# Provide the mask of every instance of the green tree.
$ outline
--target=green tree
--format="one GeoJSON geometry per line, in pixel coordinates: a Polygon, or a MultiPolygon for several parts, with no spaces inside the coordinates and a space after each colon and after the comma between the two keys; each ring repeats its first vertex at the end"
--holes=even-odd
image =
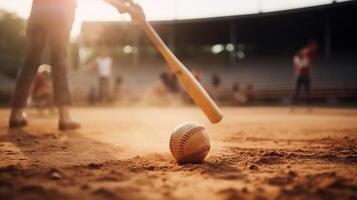
{"type": "Polygon", "coordinates": [[[0,10],[0,73],[2,73],[12,77],[16,77],[16,73],[22,62],[25,49],[25,41],[26,43],[25,34],[25,20],[13,13],[8,12],[4,10],[0,10]]]}

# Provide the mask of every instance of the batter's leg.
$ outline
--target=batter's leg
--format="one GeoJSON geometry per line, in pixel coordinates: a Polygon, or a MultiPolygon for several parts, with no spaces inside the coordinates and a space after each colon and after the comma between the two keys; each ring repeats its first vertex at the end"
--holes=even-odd
{"type": "Polygon", "coordinates": [[[44,27],[37,25],[29,23],[27,31],[27,44],[24,62],[23,66],[20,69],[17,76],[15,87],[11,100],[11,112],[9,122],[9,128],[18,128],[28,125],[23,113],[23,109],[27,103],[27,99],[29,95],[31,86],[37,72],[38,67],[41,63],[41,59],[42,55],[46,42],[47,35],[44,27]]]}
{"type": "Polygon", "coordinates": [[[51,29],[51,33],[49,39],[50,46],[51,50],[51,59],[52,73],[54,96],[54,101],[58,108],[59,112],[59,129],[64,131],[65,130],[70,130],[80,128],[80,124],[72,120],[71,115],[70,117],[69,107],[71,103],[70,91],[68,82],[67,73],[67,67],[69,66],[68,53],[68,47],[72,20],[64,20],[58,19],[58,24],[51,24],[53,25],[48,27],[51,29]]]}

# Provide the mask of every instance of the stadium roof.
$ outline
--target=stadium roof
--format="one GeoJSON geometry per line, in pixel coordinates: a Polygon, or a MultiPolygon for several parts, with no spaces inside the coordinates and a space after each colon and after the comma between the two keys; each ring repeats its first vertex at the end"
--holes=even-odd
{"type": "Polygon", "coordinates": [[[144,8],[150,20],[162,20],[185,19],[205,18],[218,17],[231,16],[263,13],[277,11],[287,10],[317,6],[325,5],[347,1],[349,0],[218,0],[177,0],[138,0],[144,8]],[[160,12],[156,11],[160,8],[160,12]]]}
{"type": "MultiPolygon", "coordinates": [[[[162,20],[185,19],[228,16],[263,13],[300,8],[323,5],[348,1],[352,0],[218,0],[220,1],[214,0],[136,0],[141,4],[145,11],[149,20],[162,20]]],[[[77,12],[82,21],[107,21],[118,20],[118,16],[115,10],[106,5],[100,0],[78,0],[78,10],[77,12]]],[[[18,13],[21,17],[28,17],[32,1],[26,0],[18,0],[14,1],[4,0],[0,0],[0,8],[18,13]]],[[[124,20],[129,19],[127,15],[124,17],[120,17],[119,20],[124,20]]]]}
{"type": "MultiPolygon", "coordinates": [[[[183,20],[222,17],[247,15],[295,9],[320,6],[349,1],[352,0],[217,0],[136,0],[144,8],[148,21],[183,20]]],[[[127,21],[130,19],[128,15],[118,15],[115,9],[107,5],[100,0],[77,0],[78,4],[77,15],[72,31],[72,36],[77,36],[80,31],[80,24],[84,21],[127,21]]],[[[29,16],[32,1],[28,0],[18,0],[14,1],[4,0],[0,0],[0,9],[16,12],[20,16],[26,18],[29,16]]]]}
{"type": "MultiPolygon", "coordinates": [[[[185,46],[185,47],[231,43],[231,36],[235,35],[237,39],[236,43],[241,43],[255,45],[255,51],[288,52],[294,51],[309,39],[315,39],[319,42],[322,50],[327,36],[326,33],[327,28],[332,31],[331,38],[331,49],[338,51],[355,51],[357,45],[355,38],[356,32],[354,27],[357,17],[356,12],[357,4],[356,0],[338,4],[331,4],[291,10],[258,14],[241,15],[225,17],[179,20],[156,21],[151,23],[165,42],[175,41],[176,47],[185,46]]],[[[81,33],[80,44],[89,47],[101,44],[114,45],[112,46],[132,44],[136,36],[141,45],[151,44],[138,27],[128,22],[115,22],[111,21],[103,22],[88,22],[83,22],[81,33]]]]}

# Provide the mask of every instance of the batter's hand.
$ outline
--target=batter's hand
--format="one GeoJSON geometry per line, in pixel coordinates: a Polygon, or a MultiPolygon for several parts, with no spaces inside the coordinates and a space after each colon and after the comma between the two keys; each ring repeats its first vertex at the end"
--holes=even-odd
{"type": "Polygon", "coordinates": [[[139,4],[133,3],[132,2],[128,8],[128,12],[134,22],[140,23],[145,21],[145,16],[144,12],[142,8],[139,4]]]}
{"type": "Polygon", "coordinates": [[[131,0],[103,0],[106,2],[117,8],[116,9],[120,12],[118,13],[128,13],[131,17],[134,22],[140,23],[145,21],[145,15],[143,10],[140,5],[137,4],[131,0]]]}

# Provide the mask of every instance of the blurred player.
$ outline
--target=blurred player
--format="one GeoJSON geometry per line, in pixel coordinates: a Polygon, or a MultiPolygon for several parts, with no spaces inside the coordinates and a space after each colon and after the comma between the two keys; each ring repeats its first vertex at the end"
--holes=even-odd
{"type": "Polygon", "coordinates": [[[100,51],[100,55],[95,59],[96,64],[99,81],[99,101],[104,101],[109,102],[110,100],[110,81],[112,73],[112,64],[113,62],[111,57],[109,56],[108,51],[106,48],[102,47],[100,51]]]}
{"type": "Polygon", "coordinates": [[[317,45],[316,41],[310,41],[307,45],[298,52],[293,58],[293,66],[295,74],[295,88],[294,93],[292,99],[291,111],[295,110],[294,109],[294,105],[298,97],[301,88],[304,87],[305,91],[305,99],[310,111],[311,111],[311,74],[312,64],[314,60],[316,55],[317,45]]]}
{"type": "Polygon", "coordinates": [[[39,68],[34,81],[32,92],[32,99],[36,107],[38,108],[39,114],[43,114],[43,110],[47,108],[50,112],[50,113],[54,113],[53,106],[53,97],[52,86],[51,73],[50,66],[48,65],[41,65],[39,68]]]}
{"type": "Polygon", "coordinates": [[[96,88],[92,88],[89,93],[91,93],[89,95],[91,99],[90,104],[95,102],[98,101],[105,102],[109,102],[111,99],[110,86],[110,82],[112,75],[112,67],[113,61],[109,54],[108,49],[103,46],[99,48],[99,54],[95,59],[94,61],[89,64],[88,65],[86,69],[87,70],[94,70],[96,73],[98,77],[98,89],[99,93],[97,97],[95,93],[94,95],[95,89],[96,88]]]}
{"type": "MultiPolygon", "coordinates": [[[[27,121],[24,114],[23,109],[25,108],[27,99],[29,95],[31,85],[36,75],[37,69],[40,64],[43,51],[48,41],[51,51],[51,57],[52,75],[54,94],[54,100],[59,112],[59,130],[68,130],[80,128],[80,124],[76,122],[70,117],[69,106],[71,102],[67,77],[68,55],[67,48],[69,41],[70,33],[75,14],[76,4],[76,0],[33,0],[31,12],[28,22],[27,31],[27,45],[24,63],[19,72],[17,78],[16,83],[11,102],[11,112],[9,122],[9,128],[20,128],[27,125],[27,121]]],[[[141,21],[146,19],[141,7],[129,0],[117,0],[120,7],[118,10],[121,13],[129,13],[134,21],[141,21]]]]}

